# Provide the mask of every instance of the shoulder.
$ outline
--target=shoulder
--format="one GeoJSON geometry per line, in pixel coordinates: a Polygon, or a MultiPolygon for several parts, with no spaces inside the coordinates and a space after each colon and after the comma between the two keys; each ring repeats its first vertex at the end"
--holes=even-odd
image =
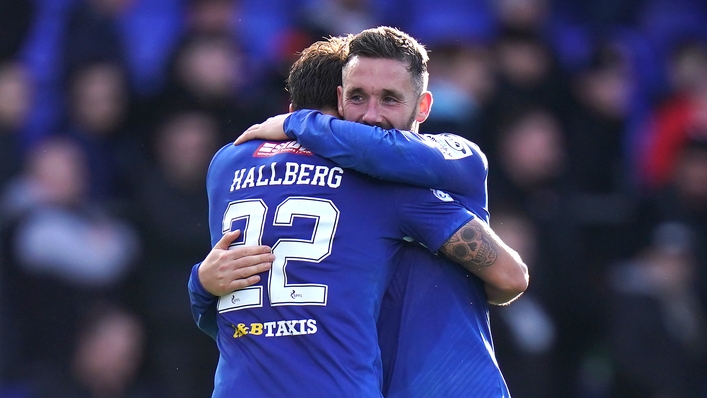
{"type": "Polygon", "coordinates": [[[264,145],[265,141],[257,140],[252,140],[239,145],[234,145],[231,141],[219,149],[214,155],[211,161],[210,169],[217,167],[225,163],[232,164],[234,159],[241,159],[244,157],[256,157],[258,149],[264,145]]]}
{"type": "Polygon", "coordinates": [[[236,151],[237,151],[238,146],[233,145],[233,143],[228,143],[217,150],[214,155],[212,159],[212,164],[214,163],[213,162],[221,159],[236,151]]]}
{"type": "Polygon", "coordinates": [[[245,154],[253,154],[256,149],[261,143],[255,144],[255,141],[250,141],[237,146],[230,142],[223,146],[213,155],[206,174],[206,183],[207,191],[214,188],[214,184],[218,181],[222,181],[225,174],[231,174],[236,166],[241,164],[240,160],[245,158],[245,154]]]}

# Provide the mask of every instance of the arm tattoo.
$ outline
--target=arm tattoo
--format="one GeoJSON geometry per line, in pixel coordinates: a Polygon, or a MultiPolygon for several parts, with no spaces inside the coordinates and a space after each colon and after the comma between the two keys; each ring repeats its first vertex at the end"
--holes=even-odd
{"type": "Polygon", "coordinates": [[[443,247],[442,252],[452,259],[472,264],[481,268],[489,267],[495,263],[498,257],[498,249],[494,243],[485,232],[481,226],[474,225],[472,226],[465,226],[460,229],[457,234],[451,237],[443,247]]]}

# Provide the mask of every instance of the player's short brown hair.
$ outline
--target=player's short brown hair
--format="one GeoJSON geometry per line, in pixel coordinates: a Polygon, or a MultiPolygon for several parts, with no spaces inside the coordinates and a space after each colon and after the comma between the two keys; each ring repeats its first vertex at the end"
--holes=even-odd
{"type": "Polygon", "coordinates": [[[338,36],[315,42],[300,53],[299,57],[290,68],[286,89],[290,94],[290,100],[294,109],[331,109],[336,110],[338,106],[337,93],[337,87],[342,84],[342,69],[347,59],[350,36],[338,36]]]}

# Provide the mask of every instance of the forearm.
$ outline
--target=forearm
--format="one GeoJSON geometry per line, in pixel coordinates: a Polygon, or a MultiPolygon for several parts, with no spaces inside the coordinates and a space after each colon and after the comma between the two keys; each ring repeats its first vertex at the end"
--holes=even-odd
{"type": "Polygon", "coordinates": [[[291,138],[295,139],[306,148],[341,165],[378,178],[432,188],[448,190],[457,186],[462,174],[468,178],[470,166],[463,161],[446,161],[442,152],[436,147],[435,142],[412,132],[396,130],[386,130],[376,127],[342,120],[313,111],[304,110],[292,113],[284,123],[285,132],[291,138]]]}
{"type": "Polygon", "coordinates": [[[204,288],[199,280],[198,273],[198,269],[201,263],[199,263],[193,266],[188,283],[188,290],[192,315],[195,322],[200,329],[215,340],[218,332],[218,326],[216,321],[217,311],[216,307],[218,298],[210,293],[204,288]]]}
{"type": "Polygon", "coordinates": [[[473,273],[485,283],[485,287],[489,304],[502,305],[507,304],[519,297],[527,288],[529,278],[527,266],[523,262],[517,252],[506,245],[491,229],[487,224],[475,218],[458,230],[441,248],[441,252],[453,261],[458,263],[473,273]]]}

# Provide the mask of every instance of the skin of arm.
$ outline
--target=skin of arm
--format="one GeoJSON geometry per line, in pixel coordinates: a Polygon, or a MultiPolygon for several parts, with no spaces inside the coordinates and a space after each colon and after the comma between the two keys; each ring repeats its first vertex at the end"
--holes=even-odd
{"type": "Polygon", "coordinates": [[[461,265],[484,281],[488,302],[494,305],[507,305],[516,299],[527,289],[529,281],[528,269],[517,252],[506,245],[492,230],[487,224],[478,218],[474,218],[458,230],[442,247],[439,251],[452,260],[461,265]]]}
{"type": "Polygon", "coordinates": [[[269,246],[230,246],[234,240],[240,236],[240,229],[225,234],[209,253],[198,269],[199,280],[205,289],[215,296],[221,296],[256,283],[260,280],[259,274],[270,269],[274,258],[269,246]]]}

